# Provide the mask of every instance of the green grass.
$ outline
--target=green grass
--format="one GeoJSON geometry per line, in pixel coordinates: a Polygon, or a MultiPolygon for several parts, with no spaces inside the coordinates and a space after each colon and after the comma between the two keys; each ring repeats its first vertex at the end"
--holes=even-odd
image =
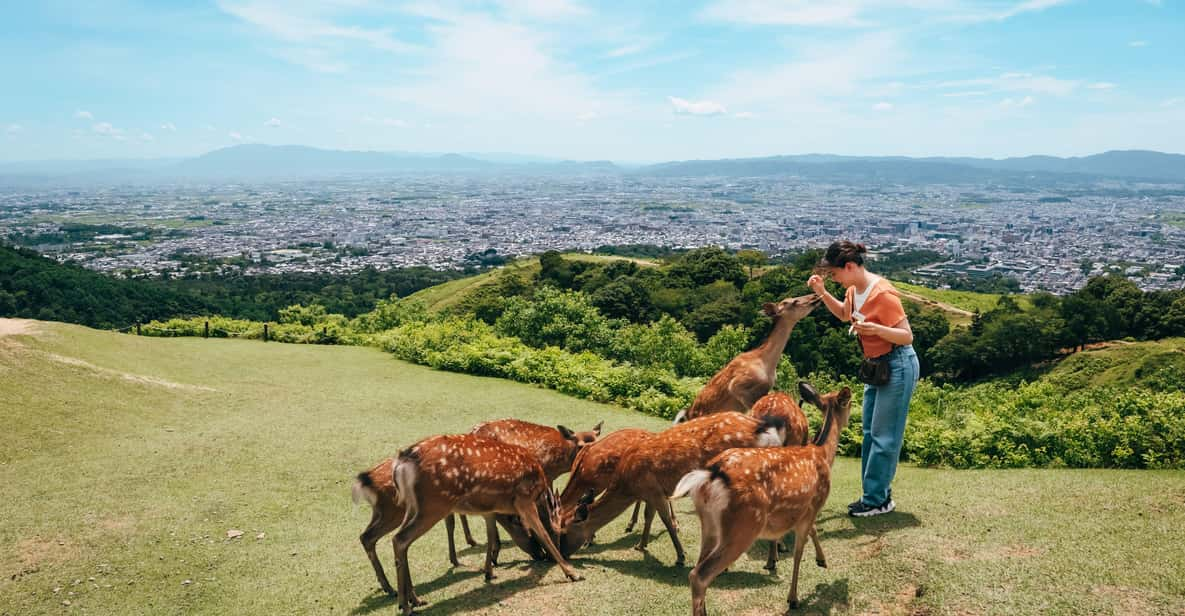
{"type": "MultiPolygon", "coordinates": [[[[903,292],[914,294],[935,302],[939,302],[967,312],[973,312],[977,310],[984,312],[995,308],[1001,296],[1000,294],[982,293],[967,291],[960,291],[945,289],[935,289],[919,285],[902,282],[894,281],[893,285],[903,292]]],[[[1023,309],[1031,306],[1031,300],[1025,295],[1013,295],[1013,297],[1023,309]]]]}
{"type": "MultiPolygon", "coordinates": [[[[400,362],[370,348],[305,346],[233,340],[143,338],[40,322],[34,335],[0,337],[0,560],[0,614],[94,613],[99,614],[342,614],[397,613],[394,603],[381,595],[356,537],[370,516],[347,500],[353,474],[427,434],[464,431],[480,420],[508,416],[585,428],[604,418],[608,430],[631,426],[661,429],[659,420],[516,383],[440,372],[400,362]],[[229,528],[245,531],[241,539],[225,539],[229,528]]],[[[857,522],[841,514],[858,489],[858,461],[840,458],[818,529],[831,567],[822,571],[805,557],[800,587],[805,613],[1179,613],[1185,609],[1185,556],[1180,549],[1180,530],[1185,524],[1185,473],[1151,471],[953,471],[902,466],[894,491],[901,508],[892,515],[857,522]]],[[[597,535],[600,543],[573,561],[587,580],[569,585],[557,568],[527,564],[513,547],[504,551],[496,582],[482,583],[480,549],[463,551],[464,567],[451,571],[446,564],[443,527],[433,529],[411,548],[410,559],[420,596],[431,603],[423,613],[685,614],[689,603],[686,568],[675,568],[669,540],[659,535],[648,556],[635,551],[621,519],[597,535]]],[[[782,612],[788,588],[789,563],[778,581],[763,573],[764,546],[756,546],[708,590],[711,614],[782,612]]],[[[684,543],[692,560],[698,551],[698,523],[685,499],[677,503],[684,543]]],[[[392,574],[389,541],[379,553],[392,574]]]]}
{"type": "Polygon", "coordinates": [[[1185,228],[1185,212],[1163,212],[1156,217],[1161,222],[1168,225],[1180,228],[1185,228]]]}
{"type": "Polygon", "coordinates": [[[1178,374],[1185,373],[1185,338],[1168,338],[1154,341],[1132,342],[1114,341],[1097,348],[1091,348],[1071,355],[1056,364],[1044,378],[1069,389],[1105,386],[1139,386],[1159,369],[1175,368],[1178,374]]]}

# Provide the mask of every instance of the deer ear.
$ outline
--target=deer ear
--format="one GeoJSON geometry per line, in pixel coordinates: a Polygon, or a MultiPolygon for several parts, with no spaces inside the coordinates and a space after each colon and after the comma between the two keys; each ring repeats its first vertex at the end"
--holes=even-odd
{"type": "Polygon", "coordinates": [[[592,503],[595,499],[595,491],[592,489],[588,489],[586,493],[582,495],[578,501],[579,505],[584,505],[586,506],[592,503]]]}
{"type": "Polygon", "coordinates": [[[603,424],[603,421],[600,421],[594,426],[592,431],[599,437],[601,433],[603,424]]]}
{"type": "Polygon", "coordinates": [[[762,310],[765,315],[772,317],[776,315],[777,311],[777,307],[774,303],[767,302],[762,305],[762,310]]]}
{"type": "Polygon", "coordinates": [[[574,436],[574,432],[570,429],[562,425],[557,425],[557,429],[560,433],[563,438],[567,440],[572,440],[574,436]]]}
{"type": "Polygon", "coordinates": [[[804,381],[799,381],[799,392],[805,402],[809,402],[817,407],[822,408],[822,402],[816,390],[808,383],[804,381]]]}
{"type": "Polygon", "coordinates": [[[839,391],[838,395],[838,399],[841,405],[847,405],[851,400],[852,393],[850,388],[845,386],[839,391]]]}

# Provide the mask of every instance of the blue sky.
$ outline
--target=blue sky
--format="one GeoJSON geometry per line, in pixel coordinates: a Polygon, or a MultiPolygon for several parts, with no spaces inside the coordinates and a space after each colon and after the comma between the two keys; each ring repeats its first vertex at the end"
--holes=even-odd
{"type": "Polygon", "coordinates": [[[579,0],[408,1],[328,0],[109,1],[49,2],[6,3],[0,10],[0,160],[189,156],[238,143],[302,144],[328,148],[442,152],[511,152],[563,158],[645,161],[821,152],[846,154],[1011,156],[1032,154],[1081,155],[1112,149],[1151,149],[1185,153],[1185,5],[1181,0],[1096,2],[1065,0],[709,0],[705,2],[595,2],[579,0]]]}

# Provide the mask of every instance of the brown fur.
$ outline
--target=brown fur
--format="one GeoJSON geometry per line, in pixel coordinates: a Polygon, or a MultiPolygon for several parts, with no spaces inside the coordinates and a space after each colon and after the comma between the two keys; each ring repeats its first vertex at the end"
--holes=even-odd
{"type": "Polygon", "coordinates": [[[407,551],[411,544],[434,525],[453,512],[482,515],[487,521],[487,548],[485,574],[487,581],[493,579],[494,515],[518,515],[525,527],[533,533],[569,579],[574,581],[581,578],[557,549],[539,514],[539,508],[545,508],[553,524],[557,521],[558,511],[550,485],[542,467],[532,454],[520,447],[480,436],[467,434],[428,437],[398,455],[393,473],[397,491],[404,496],[408,513],[394,540],[399,573],[398,581],[400,605],[405,615],[412,613],[414,607],[425,604],[414,594],[407,551]]]}
{"type": "Polygon", "coordinates": [[[708,414],[727,411],[747,412],[762,396],[768,393],[776,381],[776,369],[790,335],[795,325],[818,305],[819,299],[817,295],[811,294],[782,300],[778,304],[766,303],[763,310],[774,322],[773,329],[762,344],[752,350],[741,353],[724,366],[701,390],[682,418],[688,420],[708,414]]]}
{"type": "MultiPolygon", "coordinates": [[[[590,505],[581,504],[572,520],[563,520],[560,545],[566,555],[582,547],[597,530],[614,519],[635,501],[642,500],[656,511],[665,525],[677,553],[677,564],[682,564],[685,556],[670,514],[669,497],[684,474],[701,467],[711,457],[727,449],[738,447],[754,447],[770,438],[765,431],[766,423],[772,418],[758,419],[739,413],[728,412],[709,415],[674,426],[656,435],[642,447],[635,449],[623,458],[605,492],[590,505]]],[[[776,446],[784,440],[784,432],[780,429],[774,441],[765,446],[776,446]]],[[[637,549],[645,549],[649,536],[644,533],[637,549]]]]}
{"type": "MultiPolygon", "coordinates": [[[[597,441],[602,424],[598,423],[591,431],[575,432],[563,426],[552,427],[514,419],[508,418],[479,423],[469,433],[525,448],[540,462],[550,483],[563,474],[569,472],[579,451],[597,441]]],[[[460,565],[456,552],[454,533],[456,516],[450,514],[446,521],[449,560],[455,567],[460,565]]],[[[463,534],[469,546],[476,545],[465,517],[461,516],[463,534]]],[[[496,565],[501,546],[499,540],[494,547],[494,559],[496,565]]],[[[499,539],[496,527],[491,534],[487,529],[487,535],[499,539]]],[[[542,557],[537,551],[531,554],[536,557],[542,557]]]]}
{"type": "Polygon", "coordinates": [[[834,460],[840,433],[850,418],[851,391],[846,388],[821,397],[803,382],[804,399],[824,409],[828,416],[822,443],[804,446],[764,449],[730,449],[706,463],[709,470],[688,474],[680,484],[680,491],[687,490],[693,498],[703,533],[700,556],[690,575],[693,616],[706,616],[706,587],[758,539],[776,539],[791,531],[795,532],[794,571],[788,601],[791,610],[798,606],[797,587],[800,560],[808,537],[815,543],[817,560],[822,567],[825,563],[814,528],[817,516],[829,496],[831,466],[834,460]]]}
{"type": "MultiPolygon", "coordinates": [[[[607,489],[622,458],[631,451],[645,444],[656,435],[646,430],[630,428],[616,431],[581,449],[572,466],[571,475],[560,497],[561,520],[571,519],[582,498],[589,494],[597,495],[607,489]]],[[[655,512],[647,505],[645,514],[644,533],[649,533],[655,512]]],[[[635,506],[631,519],[625,530],[631,533],[636,523],[641,503],[637,502],[635,506]]]]}
{"type": "Polygon", "coordinates": [[[750,413],[753,417],[758,418],[769,416],[782,417],[786,422],[786,439],[783,445],[806,445],[809,437],[809,424],[806,416],[799,404],[789,395],[783,392],[770,392],[754,404],[750,413]]]}

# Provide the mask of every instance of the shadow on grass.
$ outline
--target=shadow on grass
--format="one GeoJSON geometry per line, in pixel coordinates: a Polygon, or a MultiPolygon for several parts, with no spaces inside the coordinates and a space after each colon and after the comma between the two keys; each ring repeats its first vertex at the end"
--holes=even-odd
{"type": "Polygon", "coordinates": [[[805,615],[812,615],[819,614],[828,615],[835,611],[845,612],[849,608],[850,595],[848,578],[844,578],[816,586],[810,594],[799,598],[800,612],[805,615]]]}
{"type": "Polygon", "coordinates": [[[819,537],[822,542],[828,539],[844,539],[866,535],[878,535],[897,530],[920,526],[921,522],[917,517],[910,513],[902,512],[893,512],[893,513],[866,518],[851,518],[853,527],[820,532],[819,537]]]}
{"type": "MultiPolygon", "coordinates": [[[[640,532],[635,532],[622,535],[616,539],[608,542],[604,542],[598,537],[594,543],[581,549],[577,554],[595,554],[607,551],[618,550],[634,547],[640,540],[641,536],[640,532]]],[[[657,537],[653,533],[650,540],[653,543],[657,537]]]]}

